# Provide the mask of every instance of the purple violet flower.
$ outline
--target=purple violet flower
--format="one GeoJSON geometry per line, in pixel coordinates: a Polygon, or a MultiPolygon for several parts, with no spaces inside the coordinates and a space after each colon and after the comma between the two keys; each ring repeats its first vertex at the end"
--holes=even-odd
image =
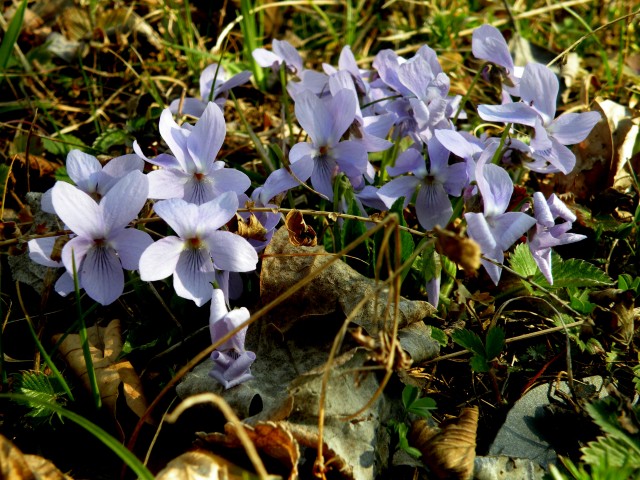
{"type": "MultiPolygon", "coordinates": [[[[500,31],[496,28],[490,25],[484,25],[474,30],[472,37],[472,53],[476,58],[488,61],[503,68],[505,72],[508,82],[503,84],[504,91],[513,96],[520,96],[519,89],[519,83],[524,71],[523,67],[516,67],[514,63],[507,44],[500,31]]],[[[510,101],[507,96],[504,100],[510,101]]]]}
{"type": "Polygon", "coordinates": [[[257,48],[252,53],[254,60],[263,68],[270,68],[277,72],[283,63],[288,72],[295,75],[300,76],[303,70],[303,61],[298,51],[288,41],[274,39],[272,42],[272,52],[263,48],[257,48]]]}
{"type": "Polygon", "coordinates": [[[529,233],[529,248],[540,270],[549,283],[553,285],[551,247],[577,242],[588,238],[584,235],[568,233],[576,217],[562,201],[553,193],[546,201],[541,191],[533,194],[533,203],[536,226],[535,230],[529,233]],[[556,223],[557,217],[565,221],[561,223],[556,223]]]}
{"type": "Polygon", "coordinates": [[[133,150],[147,161],[163,168],[149,172],[149,198],[158,199],[181,198],[190,203],[203,204],[215,198],[224,192],[230,191],[240,194],[250,187],[250,179],[243,173],[233,168],[224,168],[224,162],[215,160],[226,136],[226,124],[220,108],[214,102],[209,102],[201,117],[194,126],[179,126],[175,121],[169,109],[165,109],[161,115],[159,124],[160,134],[175,156],[165,154],[161,154],[152,159],[145,157],[136,141],[133,150]]]}
{"type": "MultiPolygon", "coordinates": [[[[211,356],[214,366],[209,375],[221,383],[227,389],[254,378],[251,373],[250,368],[256,358],[255,352],[246,351],[244,346],[247,328],[245,327],[234,335],[230,339],[218,346],[211,356]]],[[[250,318],[250,312],[244,307],[228,312],[222,291],[214,288],[212,295],[209,324],[212,342],[215,343],[250,318]]]]}
{"type": "Polygon", "coordinates": [[[573,170],[576,160],[575,155],[564,145],[571,145],[583,141],[601,117],[598,112],[574,113],[566,113],[554,119],[556,111],[556,100],[559,89],[558,79],[548,67],[535,63],[529,63],[525,68],[520,84],[521,102],[510,103],[498,106],[482,105],[478,107],[479,116],[484,120],[523,124],[535,128],[530,142],[531,154],[535,162],[526,166],[534,171],[545,173],[558,171],[567,174],[573,170]]]}
{"type": "MultiPolygon", "coordinates": [[[[513,190],[513,183],[507,172],[502,168],[496,165],[487,163],[492,157],[495,149],[487,149],[479,158],[476,167],[475,177],[484,205],[484,213],[465,213],[468,236],[480,245],[482,253],[487,257],[499,263],[503,263],[505,251],[537,222],[534,218],[522,212],[506,212],[513,190]]],[[[497,285],[501,274],[502,268],[482,258],[481,262],[493,282],[497,285]]]]}
{"type": "Polygon", "coordinates": [[[252,75],[250,71],[246,70],[239,73],[228,79],[224,68],[216,63],[213,63],[205,68],[202,72],[199,79],[200,89],[200,99],[191,97],[187,97],[182,100],[178,99],[172,101],[169,107],[170,111],[174,114],[183,113],[198,118],[202,116],[207,106],[209,101],[213,101],[222,109],[228,97],[230,90],[249,81],[252,75]]]}
{"type": "Polygon", "coordinates": [[[58,216],[77,236],[69,240],[62,249],[61,259],[68,273],[73,274],[72,256],[75,257],[75,264],[80,287],[84,289],[91,298],[103,305],[110,304],[122,294],[124,287],[124,275],[122,269],[137,270],[142,252],[153,242],[148,234],[134,228],[126,228],[130,221],[135,218],[146,201],[148,190],[147,177],[140,172],[134,171],[125,176],[108,191],[99,204],[86,193],[65,182],[57,182],[52,191],[52,202],[58,216]]]}
{"type": "Polygon", "coordinates": [[[395,178],[381,187],[378,192],[378,196],[382,199],[389,209],[399,197],[405,197],[405,208],[417,190],[417,194],[415,202],[416,213],[421,226],[427,230],[431,230],[437,225],[446,226],[454,212],[448,195],[459,196],[468,182],[467,167],[465,163],[448,164],[449,152],[434,136],[427,144],[429,159],[429,168],[427,168],[423,154],[414,148],[410,148],[398,156],[395,167],[387,167],[387,172],[391,175],[399,175],[410,172],[413,176],[403,176],[395,178]]]}
{"type": "Polygon", "coordinates": [[[218,230],[234,216],[238,208],[238,198],[234,192],[226,192],[208,202],[200,205],[191,204],[181,199],[172,199],[155,203],[154,211],[174,230],[177,236],[168,236],[155,242],[144,251],[140,260],[140,278],[145,281],[161,280],[173,274],[173,283],[176,293],[180,296],[194,301],[200,307],[212,297],[212,282],[218,279],[216,270],[227,272],[245,272],[255,270],[258,259],[255,249],[243,238],[230,232],[218,230]]]}

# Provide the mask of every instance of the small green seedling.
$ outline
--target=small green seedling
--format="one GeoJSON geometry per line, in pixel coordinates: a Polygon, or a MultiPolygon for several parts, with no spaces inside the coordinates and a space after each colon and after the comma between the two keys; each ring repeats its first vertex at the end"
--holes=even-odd
{"type": "Polygon", "coordinates": [[[410,446],[407,436],[409,431],[409,427],[406,421],[410,413],[427,419],[431,417],[431,410],[437,409],[435,400],[429,397],[420,397],[420,389],[416,387],[408,385],[404,387],[402,394],[402,401],[405,412],[403,421],[391,420],[391,426],[398,435],[398,446],[413,457],[418,458],[421,456],[421,452],[414,447],[410,446]]]}
{"type": "Polygon", "coordinates": [[[457,344],[469,350],[474,354],[470,361],[470,365],[473,371],[478,372],[489,372],[492,360],[498,356],[502,350],[505,344],[505,331],[500,327],[491,327],[487,333],[486,340],[484,344],[478,334],[466,329],[456,330],[452,335],[452,340],[457,344]]]}

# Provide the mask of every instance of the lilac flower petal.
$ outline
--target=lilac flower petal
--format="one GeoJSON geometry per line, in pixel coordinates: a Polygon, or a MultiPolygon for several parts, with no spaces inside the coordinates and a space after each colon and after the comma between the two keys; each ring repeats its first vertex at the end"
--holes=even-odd
{"type": "Polygon", "coordinates": [[[476,182],[481,193],[484,204],[484,214],[488,217],[498,215],[504,213],[508,206],[513,190],[513,183],[507,172],[502,168],[496,165],[492,164],[487,165],[479,161],[476,170],[476,182]]]}
{"type": "Polygon", "coordinates": [[[178,260],[173,278],[173,284],[177,295],[187,299],[193,300],[197,306],[201,306],[211,298],[213,289],[212,284],[214,277],[213,265],[209,253],[206,249],[188,249],[183,251],[178,260]]]}
{"type": "MultiPolygon", "coordinates": [[[[209,325],[212,332],[212,340],[216,342],[228,333],[247,321],[250,317],[249,311],[244,307],[230,311],[226,314],[221,321],[209,325]]],[[[245,348],[244,344],[245,342],[247,326],[234,335],[228,340],[216,348],[221,351],[234,350],[237,352],[244,352],[245,348]]]]}
{"type": "Polygon", "coordinates": [[[413,58],[400,65],[398,69],[398,79],[409,91],[419,99],[424,100],[426,96],[428,86],[435,76],[430,66],[425,59],[419,56],[414,56],[413,58]]]}
{"type": "Polygon", "coordinates": [[[507,212],[492,219],[492,231],[499,247],[504,251],[508,249],[532,227],[537,223],[534,218],[522,212],[507,212]]]}
{"type": "Polygon", "coordinates": [[[602,118],[599,112],[594,111],[583,113],[566,113],[552,121],[548,128],[549,133],[560,143],[566,145],[572,145],[583,141],[589,134],[593,128],[602,118]]]}
{"type": "Polygon", "coordinates": [[[139,262],[140,277],[144,281],[154,281],[163,279],[173,274],[176,268],[179,258],[185,247],[185,242],[179,238],[173,236],[169,236],[159,240],[147,247],[141,255],[139,262]]]}
{"type": "Polygon", "coordinates": [[[171,109],[165,108],[160,116],[159,125],[159,130],[162,137],[179,163],[183,171],[188,171],[188,161],[191,161],[186,157],[188,130],[182,128],[176,123],[170,110],[171,109]]]}
{"type": "Polygon", "coordinates": [[[89,250],[84,258],[80,274],[81,285],[89,296],[102,305],[107,305],[113,302],[122,294],[124,287],[124,276],[120,260],[113,249],[106,247],[97,247],[89,250]]]}
{"type": "Polygon", "coordinates": [[[397,117],[394,113],[384,113],[386,114],[371,116],[365,116],[363,119],[363,125],[366,133],[382,139],[386,138],[397,117]]]}
{"type": "Polygon", "coordinates": [[[200,118],[204,112],[208,102],[206,102],[196,98],[186,97],[182,99],[175,99],[170,103],[169,108],[172,114],[189,115],[196,118],[200,118]]]}
{"type": "Polygon", "coordinates": [[[361,201],[362,204],[368,207],[373,208],[377,210],[384,211],[388,209],[386,205],[378,195],[378,189],[375,187],[370,185],[366,185],[362,190],[356,193],[356,198],[361,201]]]}
{"type": "Polygon", "coordinates": [[[184,198],[184,187],[186,182],[192,177],[178,170],[168,169],[152,170],[147,175],[149,186],[148,196],[152,199],[157,199],[184,198]]]}
{"type": "Polygon", "coordinates": [[[63,266],[61,262],[52,260],[51,256],[55,243],[60,237],[46,237],[44,238],[40,238],[29,240],[28,244],[29,252],[29,258],[36,263],[47,267],[58,268],[63,266]]]}
{"type": "Polygon", "coordinates": [[[439,303],[439,298],[441,283],[441,275],[438,274],[430,280],[426,282],[425,288],[427,292],[427,296],[428,300],[433,306],[437,308],[439,303]]]}
{"type": "Polygon", "coordinates": [[[69,176],[75,183],[80,190],[91,193],[96,191],[99,174],[102,170],[102,166],[98,160],[93,156],[76,149],[68,153],[66,161],[66,169],[69,176]]]}
{"type": "Polygon", "coordinates": [[[233,192],[225,192],[216,198],[198,207],[198,219],[196,223],[199,227],[199,231],[206,232],[210,232],[215,231],[227,223],[235,214],[238,208],[239,204],[237,195],[233,192]]]}
{"type": "MultiPolygon", "coordinates": [[[[469,237],[480,245],[481,250],[484,255],[501,263],[504,258],[503,252],[497,244],[490,227],[484,215],[479,213],[465,213],[464,217],[467,223],[467,233],[469,237]]],[[[481,260],[482,264],[492,280],[497,286],[501,272],[500,268],[485,260],[481,260]]]]}
{"type": "Polygon", "coordinates": [[[472,37],[472,52],[475,57],[480,59],[489,61],[503,67],[509,72],[513,72],[514,64],[507,44],[504,38],[498,29],[490,25],[482,25],[474,30],[472,37]]]}
{"type": "Polygon", "coordinates": [[[224,231],[216,231],[208,234],[207,239],[215,267],[220,270],[239,272],[246,272],[255,270],[258,262],[258,257],[254,248],[242,237],[233,233],[224,231]]]}
{"type": "MultiPolygon", "coordinates": [[[[342,89],[336,93],[333,97],[328,100],[328,114],[333,117],[330,123],[331,127],[326,146],[332,146],[337,144],[342,136],[353,122],[355,118],[357,106],[357,98],[353,91],[346,89],[342,89]]],[[[324,145],[317,143],[315,145],[324,145]]]]}
{"type": "Polygon", "coordinates": [[[525,66],[523,75],[520,84],[520,95],[523,102],[536,109],[542,116],[544,125],[548,125],[555,118],[557,96],[559,89],[559,83],[557,77],[547,66],[532,62],[525,66]]]}
{"type": "Polygon", "coordinates": [[[441,184],[431,184],[429,185],[423,185],[418,192],[415,203],[417,216],[420,224],[425,230],[431,230],[437,225],[445,228],[454,212],[448,196],[441,184]]]}
{"type": "Polygon", "coordinates": [[[334,176],[337,171],[337,164],[333,158],[328,157],[317,159],[314,163],[314,169],[311,176],[311,182],[314,189],[332,201],[333,199],[333,182],[334,176]]]}
{"type": "Polygon", "coordinates": [[[477,145],[468,141],[458,132],[453,130],[437,129],[434,133],[435,138],[446,148],[451,152],[461,158],[474,158],[472,157],[483,150],[477,145]]]}
{"type": "Polygon", "coordinates": [[[333,119],[329,110],[322,101],[314,94],[308,91],[304,91],[297,96],[295,100],[295,111],[298,122],[307,133],[312,140],[314,145],[327,145],[332,134],[333,119]]]}
{"type": "Polygon", "coordinates": [[[103,168],[99,178],[98,193],[103,196],[122,178],[131,172],[136,171],[142,172],[144,167],[144,160],[136,154],[127,154],[122,156],[111,159],[103,168]]]}
{"type": "Polygon", "coordinates": [[[75,286],[73,281],[73,277],[65,270],[61,276],[59,277],[54,286],[55,292],[64,297],[75,290],[75,286]]]}
{"type": "Polygon", "coordinates": [[[303,69],[303,64],[302,59],[298,51],[287,41],[274,39],[272,43],[273,50],[279,57],[283,59],[285,63],[289,68],[294,70],[294,73],[300,73],[303,69]]]}
{"type": "Polygon", "coordinates": [[[84,237],[74,237],[65,244],[61,253],[61,260],[68,272],[72,275],[74,270],[73,266],[73,262],[75,259],[75,268],[77,273],[80,274],[82,263],[89,250],[95,247],[95,245],[93,241],[84,237]]]}
{"type": "Polygon", "coordinates": [[[404,206],[405,208],[412,199],[416,190],[421,183],[420,179],[414,176],[403,176],[394,179],[383,185],[378,191],[378,196],[389,209],[398,198],[404,197],[404,206]]]}
{"type": "Polygon", "coordinates": [[[245,352],[237,358],[232,357],[219,351],[214,351],[211,357],[214,362],[214,366],[213,370],[209,372],[210,376],[218,381],[227,389],[231,388],[244,382],[254,378],[249,370],[256,357],[254,352],[245,352]]]}
{"type": "Polygon", "coordinates": [[[496,121],[506,123],[512,123],[533,126],[538,118],[538,113],[528,105],[520,102],[501,105],[479,105],[477,109],[479,116],[486,121],[496,121]]]}
{"type": "MultiPolygon", "coordinates": [[[[246,70],[238,73],[234,75],[226,81],[222,83],[219,87],[215,89],[215,96],[217,96],[232,89],[236,87],[244,84],[248,82],[252,75],[251,71],[246,70]]],[[[203,97],[203,100],[207,100],[207,98],[203,97]]]]}
{"type": "Polygon", "coordinates": [[[113,246],[117,253],[123,268],[129,270],[138,270],[140,258],[142,254],[153,242],[152,238],[145,232],[132,228],[128,228],[123,230],[111,238],[109,243],[113,246]]]}
{"type": "Polygon", "coordinates": [[[215,195],[219,195],[224,192],[234,192],[237,194],[244,193],[251,185],[251,181],[246,174],[233,168],[225,168],[214,171],[216,172],[208,176],[211,181],[211,188],[215,195]]]}
{"type": "Polygon", "coordinates": [[[75,187],[65,182],[57,181],[52,190],[52,203],[56,213],[67,226],[75,233],[83,237],[92,238],[98,238],[106,234],[99,206],[89,195],[75,187]]]}
{"type": "Polygon", "coordinates": [[[569,222],[574,222],[577,218],[573,212],[567,207],[565,203],[560,200],[555,194],[551,194],[548,199],[547,203],[554,218],[559,217],[569,222]]]}
{"type": "Polygon", "coordinates": [[[447,177],[444,183],[444,189],[449,195],[456,196],[460,196],[462,191],[469,183],[467,167],[467,163],[460,162],[449,166],[447,169],[447,177]]]}
{"type": "Polygon", "coordinates": [[[201,99],[205,107],[210,100],[211,90],[215,90],[214,84],[217,85],[221,84],[227,80],[227,73],[223,67],[217,63],[213,63],[205,67],[201,73],[199,78],[200,94],[201,99]]]}
{"type": "Polygon", "coordinates": [[[574,153],[568,148],[556,140],[555,137],[551,137],[553,155],[548,158],[549,162],[561,171],[562,173],[567,174],[574,170],[576,162],[576,158],[574,153]]]}
{"type": "Polygon", "coordinates": [[[99,206],[106,231],[111,232],[125,227],[132,220],[137,217],[139,212],[146,202],[148,195],[148,181],[145,175],[138,171],[133,171],[118,181],[104,197],[99,206]]]}
{"type": "Polygon", "coordinates": [[[180,238],[188,238],[195,235],[195,231],[197,227],[199,219],[199,211],[197,205],[188,203],[181,199],[171,199],[158,202],[154,205],[154,209],[158,216],[162,218],[176,233],[180,238]]]}
{"type": "MultiPolygon", "coordinates": [[[[284,168],[281,168],[271,173],[265,182],[260,192],[260,199],[261,203],[266,204],[274,197],[279,194],[290,189],[298,186],[299,182],[284,168]]],[[[310,162],[312,167],[314,165],[310,162]]]]}
{"type": "Polygon", "coordinates": [[[252,56],[255,61],[259,65],[264,68],[271,68],[275,65],[282,63],[282,58],[270,51],[263,48],[257,48],[252,51],[252,56]]]}
{"type": "Polygon", "coordinates": [[[331,150],[331,152],[342,172],[344,172],[350,179],[360,176],[366,171],[368,163],[368,155],[363,145],[355,141],[343,141],[336,144],[331,150]]]}
{"type": "Polygon", "coordinates": [[[533,201],[534,213],[537,223],[546,227],[551,227],[555,224],[554,218],[547,202],[541,192],[535,192],[533,196],[533,201]]]}
{"type": "Polygon", "coordinates": [[[223,291],[217,288],[213,290],[212,295],[210,307],[210,312],[209,323],[212,342],[218,341],[214,335],[213,325],[218,322],[221,321],[228,312],[223,291]]]}
{"type": "Polygon", "coordinates": [[[55,209],[52,202],[52,187],[42,194],[40,201],[40,206],[41,210],[47,213],[55,214],[55,209]]]}
{"type": "Polygon", "coordinates": [[[427,61],[433,74],[437,76],[443,72],[441,65],[440,65],[437,53],[430,47],[427,45],[422,45],[415,54],[427,61]]]}
{"type": "Polygon", "coordinates": [[[226,133],[226,124],[221,110],[216,104],[209,102],[201,117],[192,129],[191,134],[187,138],[187,143],[188,150],[196,166],[196,170],[203,173],[209,162],[213,162],[223,144],[226,133]]]}
{"type": "Polygon", "coordinates": [[[531,251],[533,257],[541,272],[550,285],[553,285],[552,268],[552,252],[551,248],[543,248],[541,249],[536,249],[535,251],[531,251]]]}
{"type": "Polygon", "coordinates": [[[297,74],[303,80],[299,83],[291,82],[287,85],[287,91],[296,102],[297,100],[297,96],[302,92],[308,90],[316,95],[320,95],[326,91],[328,86],[328,77],[326,74],[312,70],[305,70],[297,74]]]}
{"type": "Polygon", "coordinates": [[[425,160],[421,152],[415,148],[409,148],[403,152],[396,158],[394,166],[387,166],[387,173],[392,176],[396,176],[411,172],[418,170],[424,171],[426,174],[426,167],[425,160]]]}

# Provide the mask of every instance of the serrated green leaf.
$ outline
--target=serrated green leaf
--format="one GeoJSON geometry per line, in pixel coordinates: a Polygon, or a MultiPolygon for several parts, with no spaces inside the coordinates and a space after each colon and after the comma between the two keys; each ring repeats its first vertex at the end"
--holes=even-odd
{"type": "Polygon", "coordinates": [[[437,408],[435,400],[429,397],[423,397],[416,400],[411,404],[407,410],[411,413],[418,415],[422,417],[427,418],[431,417],[431,411],[437,408]]]}
{"type": "Polygon", "coordinates": [[[502,350],[504,346],[505,342],[505,332],[503,328],[499,326],[496,326],[489,329],[487,333],[485,346],[486,354],[486,359],[490,360],[498,356],[502,350]]]}
{"type": "Polygon", "coordinates": [[[402,402],[405,409],[408,409],[419,396],[419,390],[416,386],[407,385],[403,388],[402,395],[402,402]]]}
{"type": "Polygon", "coordinates": [[[477,355],[486,356],[485,348],[479,336],[475,333],[467,329],[461,329],[453,332],[451,336],[452,340],[457,344],[470,351],[477,355]]]}
{"type": "Polygon", "coordinates": [[[438,342],[440,346],[445,347],[447,346],[448,342],[448,338],[445,332],[442,330],[436,327],[432,326],[427,326],[430,330],[430,335],[432,339],[438,342]]]}
{"type": "Polygon", "coordinates": [[[538,267],[533,257],[527,244],[522,243],[517,245],[513,252],[509,257],[509,266],[519,274],[527,278],[532,277],[539,271],[538,267]]]}
{"type": "Polygon", "coordinates": [[[59,136],[54,139],[48,138],[43,138],[43,147],[50,153],[59,157],[66,157],[70,150],[77,149],[84,151],[89,149],[85,143],[81,140],[79,138],[72,135],[65,134],[59,136]]]}
{"type": "Polygon", "coordinates": [[[30,371],[22,373],[16,377],[14,389],[16,393],[22,394],[34,402],[20,402],[31,409],[26,415],[39,420],[49,420],[56,413],[45,405],[56,404],[62,405],[66,404],[65,398],[65,391],[54,379],[41,372],[33,372],[30,371]]]}
{"type": "Polygon", "coordinates": [[[550,285],[540,272],[534,277],[533,281],[541,286],[554,289],[571,287],[576,288],[610,286],[615,282],[603,271],[594,265],[583,260],[577,259],[569,259],[564,261],[557,255],[552,255],[552,267],[553,285],[550,285]]]}
{"type": "MultiPolygon", "coordinates": [[[[628,448],[625,442],[623,442],[613,437],[607,436],[605,437],[601,436],[595,441],[590,442],[580,450],[583,454],[581,460],[591,465],[597,465],[605,463],[609,468],[618,468],[625,467],[635,469],[640,468],[640,456],[637,451],[628,448]]],[[[617,478],[630,478],[625,476],[617,478]]]]}
{"type": "Polygon", "coordinates": [[[130,146],[134,139],[127,131],[113,128],[105,131],[100,134],[93,143],[92,148],[103,153],[108,153],[112,147],[119,146],[130,146]]]}
{"type": "Polygon", "coordinates": [[[478,355],[474,355],[470,360],[470,365],[473,371],[480,373],[485,372],[489,372],[490,366],[485,357],[478,355]]]}

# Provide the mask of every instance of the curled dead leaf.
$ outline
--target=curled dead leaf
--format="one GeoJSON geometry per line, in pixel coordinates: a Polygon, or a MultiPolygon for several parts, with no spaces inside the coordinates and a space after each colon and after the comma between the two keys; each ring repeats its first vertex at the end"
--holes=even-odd
{"type": "MultiPolygon", "coordinates": [[[[297,464],[300,458],[300,453],[298,443],[294,438],[292,434],[285,424],[281,422],[258,422],[254,426],[244,425],[244,429],[255,446],[257,450],[277,460],[287,468],[290,473],[288,478],[293,479],[297,478],[298,474],[297,464]]],[[[230,422],[225,425],[225,434],[219,433],[204,434],[199,437],[206,442],[224,446],[228,448],[243,448],[237,433],[236,427],[230,422]]]]}
{"type": "Polygon", "coordinates": [[[160,471],[155,480],[235,480],[246,479],[250,480],[259,478],[258,476],[247,471],[219,456],[205,450],[198,450],[185,453],[170,461],[165,468],[160,471]]]}
{"type": "Polygon", "coordinates": [[[440,228],[436,226],[435,231],[437,235],[436,249],[438,253],[445,256],[460,266],[464,271],[466,275],[474,275],[481,266],[481,248],[475,241],[467,237],[440,228]]]}
{"type": "MultiPolygon", "coordinates": [[[[89,348],[95,372],[102,401],[116,419],[116,406],[119,393],[119,386],[123,383],[123,391],[127,406],[138,416],[142,416],[148,405],[143,393],[141,381],[130,362],[126,360],[118,359],[122,349],[121,329],[119,320],[112,320],[105,328],[95,325],[87,329],[89,348]]],[[[60,352],[75,374],[82,380],[85,387],[90,391],[91,387],[81,341],[79,334],[70,334],[60,343],[60,352]]],[[[58,334],[52,338],[55,343],[62,336],[58,334]]]]}
{"type": "Polygon", "coordinates": [[[251,214],[246,222],[240,215],[236,214],[227,225],[228,225],[230,231],[235,233],[247,239],[251,239],[259,241],[265,241],[267,232],[266,228],[262,225],[254,214],[251,214]]]}
{"type": "Polygon", "coordinates": [[[296,210],[292,210],[286,215],[285,224],[289,234],[289,240],[293,246],[315,247],[317,244],[317,236],[315,230],[305,222],[302,213],[296,210]]]}
{"type": "Polygon", "coordinates": [[[439,479],[467,480],[471,477],[474,467],[478,413],[477,406],[463,409],[458,419],[443,426],[440,431],[434,430],[423,420],[416,421],[412,426],[409,437],[410,443],[422,453],[424,461],[439,479]]]}
{"type": "Polygon", "coordinates": [[[39,480],[73,480],[67,475],[62,473],[55,465],[45,458],[35,455],[25,455],[11,442],[0,434],[0,477],[4,480],[26,480],[30,479],[39,480]]]}

